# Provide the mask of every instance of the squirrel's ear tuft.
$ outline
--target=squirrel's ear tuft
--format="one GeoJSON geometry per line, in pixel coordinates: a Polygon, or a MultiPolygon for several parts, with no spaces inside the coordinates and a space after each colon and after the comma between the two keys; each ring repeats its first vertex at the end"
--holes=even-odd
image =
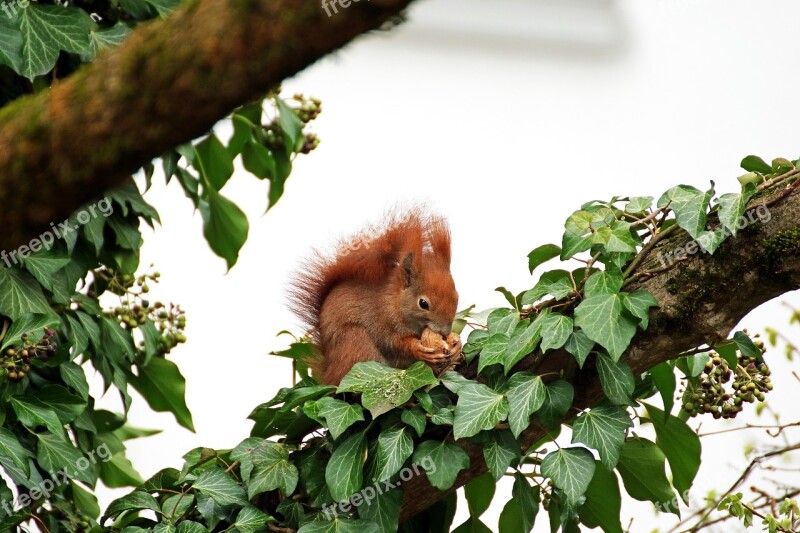
{"type": "Polygon", "coordinates": [[[428,236],[434,255],[449,268],[451,261],[451,237],[448,225],[445,219],[441,217],[435,216],[430,220],[429,227],[429,234],[428,236]]]}
{"type": "Polygon", "coordinates": [[[412,283],[414,279],[415,274],[414,267],[414,254],[411,252],[409,252],[402,261],[402,265],[403,287],[408,288],[412,283]]]}

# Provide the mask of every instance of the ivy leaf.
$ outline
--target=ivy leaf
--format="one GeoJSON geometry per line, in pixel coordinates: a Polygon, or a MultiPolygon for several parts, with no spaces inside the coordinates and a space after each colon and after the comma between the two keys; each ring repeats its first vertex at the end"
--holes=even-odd
{"type": "Polygon", "coordinates": [[[41,285],[52,292],[54,292],[54,281],[53,276],[64,267],[71,262],[70,258],[64,255],[59,255],[49,250],[27,256],[23,261],[23,265],[36,279],[41,285]]]}
{"type": "Polygon", "coordinates": [[[649,370],[653,383],[660,393],[667,414],[671,413],[674,403],[674,396],[676,388],[676,377],[673,367],[667,362],[662,362],[649,370]]]}
{"type": "Polygon", "coordinates": [[[627,492],[633,498],[642,501],[650,501],[656,504],[658,508],[680,516],[680,512],[674,505],[674,493],[667,479],[665,471],[665,457],[659,448],[650,440],[639,438],[634,438],[626,441],[621,451],[617,469],[621,476],[627,492]]]}
{"type": "Polygon", "coordinates": [[[270,442],[265,440],[251,451],[249,456],[253,467],[247,485],[248,493],[247,498],[251,499],[259,494],[279,488],[285,497],[289,497],[294,491],[298,483],[299,473],[296,467],[289,461],[289,452],[283,444],[270,442]]]}
{"type": "Polygon", "coordinates": [[[579,443],[584,444],[598,451],[602,462],[608,470],[613,470],[618,460],[620,451],[625,440],[627,428],[633,427],[633,423],[625,410],[617,406],[605,403],[598,405],[577,418],[573,426],[573,434],[572,443],[579,443]]]}
{"type": "Polygon", "coordinates": [[[713,254],[726,239],[728,236],[727,230],[723,228],[718,228],[713,231],[704,231],[699,234],[696,239],[697,244],[708,253],[713,254]]]}
{"type": "Polygon", "coordinates": [[[297,149],[302,139],[302,133],[303,125],[295,112],[280,98],[276,96],[275,101],[277,105],[279,113],[279,123],[284,134],[292,151],[297,149]]]}
{"type": "Polygon", "coordinates": [[[505,506],[499,517],[499,529],[501,533],[528,533],[532,530],[535,519],[539,509],[539,486],[532,487],[525,476],[518,472],[514,472],[514,484],[512,488],[512,498],[505,506]]]}
{"type": "Polygon", "coordinates": [[[102,347],[112,360],[118,363],[122,363],[123,357],[131,361],[135,352],[130,332],[122,327],[116,320],[103,315],[100,319],[100,327],[102,347]]]}
{"type": "Polygon", "coordinates": [[[416,406],[411,409],[402,410],[401,420],[415,430],[418,436],[422,436],[427,424],[427,419],[424,411],[418,406],[416,406]]]}
{"type": "Polygon", "coordinates": [[[606,253],[635,253],[638,242],[633,236],[631,232],[631,224],[623,221],[616,221],[610,226],[599,227],[594,233],[592,237],[592,243],[602,245],[606,253]]]}
{"type": "Polygon", "coordinates": [[[658,301],[647,290],[637,290],[630,293],[622,293],[622,301],[624,308],[640,320],[639,326],[643,329],[647,329],[649,322],[649,311],[650,307],[659,307],[658,301]]]}
{"type": "Polygon", "coordinates": [[[147,2],[154,7],[157,11],[160,17],[164,18],[166,17],[181,4],[182,0],[147,0],[147,2]]]}
{"type": "Polygon", "coordinates": [[[95,520],[100,516],[101,510],[98,501],[94,494],[84,489],[81,485],[70,479],[70,489],[72,493],[72,499],[77,509],[95,520]]]}
{"type": "Polygon", "coordinates": [[[508,336],[512,335],[520,319],[519,313],[510,309],[499,308],[493,311],[487,319],[488,335],[501,334],[508,336]]]}
{"type": "Polygon", "coordinates": [[[589,528],[601,527],[604,533],[623,533],[620,519],[621,499],[618,480],[614,472],[598,466],[586,492],[586,500],[579,511],[581,522],[589,528]]]}
{"type": "Polygon", "coordinates": [[[631,396],[635,387],[635,381],[630,368],[624,361],[614,361],[609,357],[603,353],[599,353],[596,360],[598,372],[603,390],[610,401],[618,405],[631,405],[631,396]]]}
{"type": "Polygon", "coordinates": [[[588,355],[591,351],[595,344],[582,330],[575,330],[572,334],[565,345],[565,349],[574,356],[579,365],[582,369],[588,355]]]}
{"type": "Polygon", "coordinates": [[[92,25],[92,21],[88,14],[82,9],[57,5],[45,5],[31,2],[25,9],[20,10],[19,25],[23,40],[21,74],[32,81],[35,77],[51,71],[61,50],[74,53],[83,53],[89,51],[89,31],[92,25]]]}
{"type": "Polygon", "coordinates": [[[17,438],[12,432],[5,428],[0,428],[0,455],[10,458],[17,467],[24,472],[26,476],[30,476],[30,465],[29,458],[31,454],[21,446],[17,438]]]}
{"type": "Polygon", "coordinates": [[[749,155],[744,158],[741,162],[741,167],[745,170],[751,172],[757,172],[761,174],[768,174],[772,173],[772,167],[768,164],[761,158],[757,156],[753,155],[749,155]]]}
{"type": "Polygon", "coordinates": [[[253,505],[247,505],[240,510],[233,526],[236,530],[242,533],[255,533],[263,531],[266,524],[271,518],[253,505]]]}
{"type": "Polygon", "coordinates": [[[650,209],[651,206],[654,199],[652,196],[644,196],[640,197],[631,197],[625,206],[624,211],[628,213],[640,213],[650,209]]]}
{"type": "Polygon", "coordinates": [[[656,432],[656,443],[663,452],[669,462],[673,478],[671,482],[680,494],[688,494],[699,469],[701,461],[701,443],[698,436],[683,420],[671,415],[665,415],[664,411],[643,402],[656,432]]]}
{"type": "Polygon", "coordinates": [[[44,329],[50,327],[52,328],[57,326],[59,322],[58,318],[52,314],[25,314],[14,320],[3,338],[0,346],[0,350],[4,350],[11,345],[20,343],[23,334],[29,334],[29,339],[33,342],[42,338],[44,329]]]}
{"type": "Polygon", "coordinates": [[[333,453],[325,470],[325,480],[332,496],[336,501],[346,500],[361,489],[363,481],[363,468],[367,450],[367,446],[365,436],[363,432],[351,436],[338,446],[333,453]]]}
{"type": "Polygon", "coordinates": [[[361,519],[357,520],[337,517],[330,521],[312,522],[303,525],[296,533],[381,533],[381,531],[376,523],[371,521],[361,519]]]}
{"type": "Polygon", "coordinates": [[[751,338],[747,334],[742,331],[738,331],[734,333],[733,339],[737,347],[743,355],[761,360],[762,356],[761,350],[756,347],[751,338]]]}
{"type": "Polygon", "coordinates": [[[19,27],[18,21],[8,17],[2,17],[0,20],[0,64],[6,65],[10,67],[16,72],[20,72],[23,59],[21,52],[22,51],[23,39],[19,27]]]}
{"type": "Polygon", "coordinates": [[[207,196],[205,200],[201,200],[198,205],[204,222],[204,235],[212,250],[219,256],[225,259],[229,270],[235,265],[238,255],[248,236],[249,226],[246,216],[239,207],[210,187],[206,192],[207,196]]]}
{"type": "Polygon", "coordinates": [[[221,507],[232,505],[244,506],[248,504],[247,496],[244,489],[233,477],[230,473],[226,472],[218,466],[212,466],[201,473],[192,485],[194,489],[208,497],[221,507]]]}
{"type": "Polygon", "coordinates": [[[496,481],[489,473],[485,473],[476,477],[464,486],[464,495],[467,501],[470,515],[474,518],[481,516],[488,508],[494,496],[496,488],[496,481]]]}
{"type": "Polygon", "coordinates": [[[508,430],[503,430],[492,434],[492,441],[483,447],[484,458],[488,468],[494,477],[495,481],[501,479],[512,463],[516,460],[520,460],[520,446],[512,435],[508,430]]]}
{"type": "Polygon", "coordinates": [[[372,522],[380,526],[380,532],[393,533],[397,531],[402,503],[403,493],[401,487],[397,487],[389,491],[384,492],[376,497],[371,499],[365,498],[364,502],[359,508],[359,517],[372,522]]]}
{"type": "Polygon", "coordinates": [[[458,400],[455,410],[455,415],[453,427],[455,439],[473,436],[483,430],[493,429],[498,423],[506,419],[508,412],[508,402],[506,398],[485,385],[476,383],[463,386],[458,390],[458,400]]]}
{"type": "Polygon", "coordinates": [[[578,305],[575,311],[575,324],[582,329],[589,338],[604,347],[609,353],[614,361],[618,360],[627,348],[636,331],[636,324],[622,315],[623,303],[621,294],[597,294],[586,299],[578,305]]]}
{"type": "Polygon", "coordinates": [[[385,430],[378,436],[376,452],[377,473],[375,477],[379,482],[390,478],[400,470],[405,462],[412,454],[414,447],[412,439],[405,428],[385,430]]]}
{"type": "Polygon", "coordinates": [[[756,186],[746,187],[744,192],[740,194],[735,194],[731,193],[721,195],[718,200],[719,206],[719,220],[723,227],[725,228],[735,237],[739,227],[739,222],[745,211],[746,206],[748,202],[757,191],[756,186]]]}
{"type": "Polygon", "coordinates": [[[15,268],[0,268],[0,313],[14,321],[26,314],[39,314],[52,315],[53,313],[42,292],[41,287],[31,275],[15,268]]]}
{"type": "Polygon", "coordinates": [[[152,358],[148,365],[139,367],[139,376],[130,374],[129,379],[134,388],[142,395],[153,410],[159,412],[172,412],[178,423],[189,430],[194,431],[192,416],[185,402],[185,380],[178,368],[173,362],[163,358],[152,358]]]}
{"type": "Polygon", "coordinates": [[[576,504],[581,496],[585,493],[595,472],[595,461],[592,455],[587,449],[577,447],[569,448],[563,447],[546,455],[541,465],[542,476],[552,479],[555,486],[561,490],[570,504],[576,504]]]}
{"type": "Polygon", "coordinates": [[[246,170],[247,170],[255,176],[259,178],[270,178],[276,175],[276,163],[271,152],[265,147],[255,142],[247,142],[242,149],[242,162],[246,170]]]}
{"type": "Polygon", "coordinates": [[[503,354],[503,359],[504,371],[507,374],[515,364],[535,349],[541,338],[541,315],[531,323],[527,319],[519,322],[510,338],[503,354]]]}
{"type": "Polygon", "coordinates": [[[201,142],[195,145],[196,157],[193,164],[215,190],[218,191],[225,185],[233,173],[233,163],[232,158],[225,147],[213,133],[201,142]]]}
{"type": "Polygon", "coordinates": [[[592,244],[592,234],[590,228],[593,218],[592,214],[586,211],[581,210],[573,213],[567,220],[565,224],[565,232],[562,238],[562,249],[560,257],[562,261],[570,258],[577,254],[590,249],[592,244]]]}
{"type": "Polygon", "coordinates": [[[348,428],[356,422],[364,420],[362,405],[356,404],[350,404],[344,401],[329,397],[324,397],[316,401],[307,403],[302,407],[307,416],[317,419],[313,415],[312,417],[309,408],[314,405],[318,415],[323,419],[330,432],[332,437],[336,439],[348,428]]]}
{"type": "Polygon", "coordinates": [[[452,533],[492,533],[492,530],[487,526],[478,518],[474,517],[469,517],[465,522],[461,524],[456,528],[452,530],[452,533]]]}
{"type": "Polygon", "coordinates": [[[697,238],[705,228],[706,222],[706,214],[713,191],[703,192],[691,186],[681,185],[672,188],[663,194],[657,204],[659,208],[669,206],[675,213],[677,224],[693,238],[697,238]]]}
{"type": "Polygon", "coordinates": [[[546,352],[551,349],[556,349],[561,347],[566,343],[573,331],[573,319],[558,313],[552,313],[543,318],[541,325],[541,333],[542,339],[541,348],[542,352],[546,352]]]}
{"type": "Polygon", "coordinates": [[[71,477],[87,483],[93,486],[96,479],[91,468],[78,468],[79,462],[88,461],[71,442],[59,436],[46,433],[35,434],[38,438],[37,453],[37,462],[47,471],[52,474],[63,470],[71,477]]]}
{"type": "Polygon", "coordinates": [[[141,510],[151,510],[157,512],[161,510],[160,506],[155,498],[146,492],[140,490],[136,490],[113,501],[108,507],[105,513],[104,517],[114,517],[126,511],[141,510]]]}
{"type": "Polygon", "coordinates": [[[54,411],[61,422],[64,424],[74,421],[86,408],[87,402],[79,396],[71,394],[66,388],[58,385],[46,385],[37,392],[35,398],[40,404],[48,407],[54,411]]]}
{"type": "Polygon", "coordinates": [[[104,50],[114,48],[120,45],[127,37],[131,32],[130,28],[121,22],[117,22],[117,24],[109,28],[98,30],[91,30],[89,34],[89,50],[83,58],[87,61],[92,61],[104,50]]]}
{"type": "Polygon", "coordinates": [[[53,409],[40,403],[36,398],[21,396],[11,398],[10,403],[17,417],[21,423],[31,429],[34,429],[39,426],[44,426],[54,435],[62,435],[63,431],[63,426],[53,409]]]}
{"type": "Polygon", "coordinates": [[[506,394],[508,400],[509,416],[509,426],[514,436],[518,437],[529,425],[530,415],[542,407],[546,396],[546,388],[540,376],[527,372],[519,372],[511,376],[508,384],[509,388],[506,394]]]}
{"type": "Polygon", "coordinates": [[[572,404],[574,395],[574,390],[571,384],[563,380],[559,380],[549,383],[545,387],[545,398],[541,408],[535,413],[542,424],[551,429],[557,428],[560,424],[561,420],[568,411],[572,404]]]}
{"type": "Polygon", "coordinates": [[[408,401],[411,397],[414,391],[427,385],[434,385],[438,382],[430,367],[422,362],[417,362],[406,369],[396,369],[388,367],[377,362],[356,363],[340,384],[337,392],[362,392],[361,402],[364,407],[369,410],[374,418],[408,401]]]}
{"type": "Polygon", "coordinates": [[[600,271],[592,274],[587,278],[584,286],[584,290],[586,297],[590,297],[601,294],[614,294],[619,293],[624,281],[623,276],[618,272],[600,271]]]}
{"type": "Polygon", "coordinates": [[[478,373],[482,373],[483,369],[494,364],[503,364],[503,356],[509,343],[509,337],[501,333],[497,333],[488,337],[480,351],[478,363],[478,373]]]}
{"type": "Polygon", "coordinates": [[[574,288],[570,277],[570,273],[565,270],[554,270],[543,273],[535,286],[523,294],[521,301],[522,305],[530,305],[546,295],[551,295],[558,300],[564,298],[573,292],[574,288]]]}
{"type": "Polygon", "coordinates": [[[459,472],[469,467],[470,463],[469,456],[460,446],[449,442],[429,440],[420,444],[414,452],[411,460],[416,464],[431,464],[431,468],[426,468],[426,474],[431,484],[440,490],[447,490],[452,486],[459,472]]]}
{"type": "Polygon", "coordinates": [[[532,274],[536,267],[551,259],[559,256],[561,252],[561,248],[559,246],[552,244],[546,244],[536,248],[528,254],[529,263],[528,264],[530,273],[532,274]]]}

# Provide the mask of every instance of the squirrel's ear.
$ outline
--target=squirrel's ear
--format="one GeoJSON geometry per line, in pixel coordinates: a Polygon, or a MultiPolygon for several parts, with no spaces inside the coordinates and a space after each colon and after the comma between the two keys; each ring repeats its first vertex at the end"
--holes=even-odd
{"type": "Polygon", "coordinates": [[[414,254],[410,251],[405,257],[402,262],[402,277],[403,275],[404,288],[409,287],[412,283],[414,279],[414,254]]]}

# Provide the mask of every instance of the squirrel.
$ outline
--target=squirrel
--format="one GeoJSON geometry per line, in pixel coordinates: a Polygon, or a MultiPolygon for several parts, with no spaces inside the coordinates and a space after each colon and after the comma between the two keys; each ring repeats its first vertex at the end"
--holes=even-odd
{"type": "Polygon", "coordinates": [[[350,239],[343,240],[332,258],[316,252],[293,279],[289,293],[291,309],[311,332],[312,341],[321,355],[310,363],[313,375],[323,384],[338,385],[355,363],[377,361],[396,368],[406,368],[420,359],[436,370],[446,367],[460,358],[462,345],[459,335],[451,330],[457,309],[458,295],[450,270],[451,252],[450,231],[444,218],[427,214],[420,206],[403,212],[390,213],[383,225],[371,227],[350,239]],[[439,346],[429,341],[434,332],[439,346]]]}

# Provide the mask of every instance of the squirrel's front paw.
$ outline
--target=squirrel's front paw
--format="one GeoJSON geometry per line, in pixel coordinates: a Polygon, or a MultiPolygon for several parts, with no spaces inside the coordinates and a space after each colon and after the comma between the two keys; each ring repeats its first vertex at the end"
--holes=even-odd
{"type": "Polygon", "coordinates": [[[460,335],[452,331],[445,341],[447,346],[448,359],[449,359],[451,363],[455,363],[460,362],[463,358],[462,347],[463,347],[460,335]]]}
{"type": "Polygon", "coordinates": [[[427,328],[423,332],[420,339],[414,338],[411,344],[411,350],[415,358],[426,362],[431,365],[440,365],[447,362],[450,357],[448,348],[443,337],[427,328]]]}

